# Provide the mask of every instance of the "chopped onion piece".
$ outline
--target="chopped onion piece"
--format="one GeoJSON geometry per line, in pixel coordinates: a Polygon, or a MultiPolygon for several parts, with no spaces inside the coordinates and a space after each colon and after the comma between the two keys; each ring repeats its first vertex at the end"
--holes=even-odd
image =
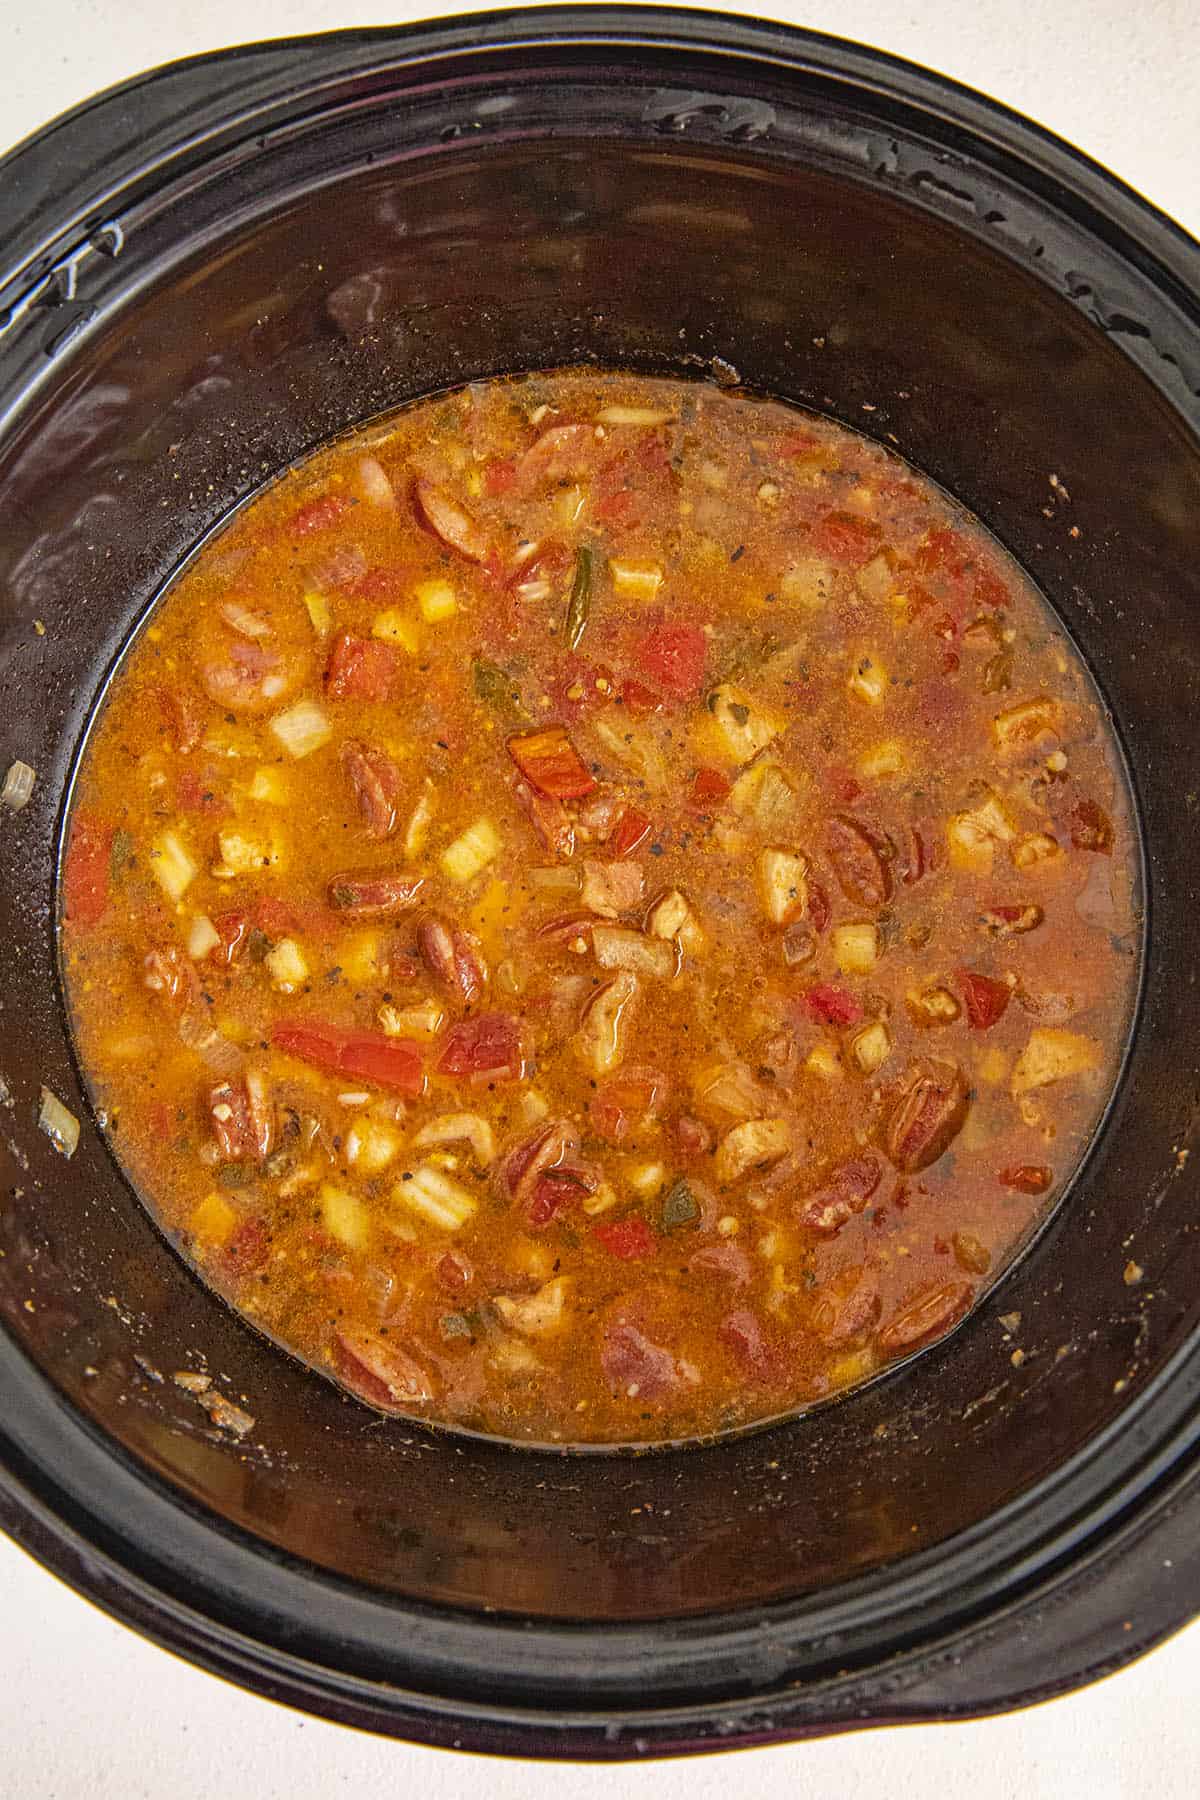
{"type": "Polygon", "coordinates": [[[287,751],[296,759],[304,758],[324,745],[332,737],[333,729],[321,708],[312,701],[302,700],[270,720],[270,729],[287,751]]]}
{"type": "Polygon", "coordinates": [[[80,1122],[47,1087],[41,1086],[38,1126],[50,1140],[56,1150],[67,1158],[73,1156],[78,1144],[80,1132],[80,1122]]]}
{"type": "Polygon", "coordinates": [[[622,969],[660,979],[670,979],[676,972],[676,958],[673,945],[624,926],[597,924],[592,930],[592,943],[596,959],[605,969],[622,969]]]}
{"type": "Polygon", "coordinates": [[[197,914],[189,927],[186,943],[187,954],[193,960],[198,961],[204,959],[211,951],[219,946],[221,939],[210,918],[204,914],[197,914]]]}
{"type": "Polygon", "coordinates": [[[235,631],[241,635],[251,639],[264,639],[272,636],[272,629],[269,622],[261,614],[255,613],[235,601],[225,601],[220,608],[221,614],[227,624],[235,631]]]}
{"type": "Polygon", "coordinates": [[[392,485],[378,460],[373,456],[362,456],[358,464],[359,483],[364,496],[372,505],[389,506],[394,504],[395,497],[392,485]]]}
{"type": "Polygon", "coordinates": [[[180,1017],[177,1028],[177,1035],[186,1048],[198,1055],[204,1063],[216,1073],[227,1076],[239,1073],[244,1061],[242,1053],[235,1044],[212,1026],[207,1015],[195,1010],[186,1010],[180,1017]]]}
{"type": "Polygon", "coordinates": [[[580,887],[580,876],[577,871],[568,867],[558,866],[543,867],[535,866],[527,870],[528,878],[532,886],[547,892],[565,894],[577,894],[580,887]]]}
{"type": "Polygon", "coordinates": [[[463,1141],[470,1144],[475,1162],[479,1168],[488,1168],[495,1159],[496,1145],[491,1126],[478,1114],[460,1113],[440,1116],[428,1122],[412,1140],[412,1148],[424,1148],[463,1141]]]}
{"type": "Polygon", "coordinates": [[[611,426],[653,427],[671,422],[675,415],[669,410],[634,406],[610,405],[601,409],[597,415],[597,422],[611,426]]]}
{"type": "Polygon", "coordinates": [[[303,598],[313,629],[320,636],[326,636],[331,631],[333,621],[332,610],[325,595],[315,589],[305,591],[303,598]]]}
{"type": "Polygon", "coordinates": [[[0,800],[13,811],[19,811],[26,805],[31,797],[36,779],[36,772],[31,766],[20,760],[15,760],[10,766],[6,774],[0,794],[0,800]]]}

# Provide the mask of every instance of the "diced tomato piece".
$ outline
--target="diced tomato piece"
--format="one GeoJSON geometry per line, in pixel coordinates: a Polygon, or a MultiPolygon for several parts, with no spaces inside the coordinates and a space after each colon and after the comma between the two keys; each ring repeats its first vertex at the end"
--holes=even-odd
{"type": "Polygon", "coordinates": [[[352,503],[348,497],[333,495],[325,495],[307,502],[292,514],[285,527],[288,536],[293,539],[302,538],[329,528],[334,524],[350,509],[352,503]]]}
{"type": "Polygon", "coordinates": [[[956,975],[962,992],[970,1026],[975,1029],[986,1030],[996,1024],[1005,1011],[1011,998],[1012,990],[1008,984],[966,969],[959,969],[956,975]]]}
{"type": "Polygon", "coordinates": [[[689,799],[690,805],[703,812],[723,803],[731,791],[731,783],[724,773],[714,768],[702,767],[696,773],[693,779],[689,799]]]}
{"type": "Polygon", "coordinates": [[[635,678],[629,678],[621,684],[621,698],[624,705],[634,713],[649,713],[657,710],[663,705],[662,696],[635,678]]]}
{"type": "Polygon", "coordinates": [[[831,982],[824,982],[815,985],[803,995],[803,1003],[812,1017],[823,1023],[835,1025],[847,1025],[858,1022],[863,1016],[863,1010],[857,999],[846,990],[831,982]]]}
{"type": "Polygon", "coordinates": [[[221,1255],[231,1274],[237,1276],[257,1272],[265,1265],[270,1251],[270,1234],[263,1220],[255,1218],[244,1221],[236,1227],[221,1255]]]}
{"type": "Polygon", "coordinates": [[[1076,803],[1068,814],[1071,842],[1074,847],[1105,855],[1111,854],[1114,840],[1114,833],[1111,817],[1092,799],[1083,799],[1076,803]]]}
{"type": "Polygon", "coordinates": [[[349,633],[341,633],[333,644],[325,674],[326,691],[331,699],[356,698],[371,701],[383,701],[389,698],[397,669],[397,657],[393,646],[375,639],[365,639],[349,633]]]}
{"type": "MultiPolygon", "coordinates": [[[[939,527],[927,533],[916,553],[915,564],[920,573],[937,578],[946,584],[954,603],[961,606],[967,603],[1000,611],[1010,604],[1011,597],[1005,581],[988,563],[980,561],[975,545],[961,533],[949,527],[939,527]]],[[[913,602],[910,596],[910,617],[914,616],[913,602]]]]}
{"type": "Polygon", "coordinates": [[[594,791],[596,784],[562,726],[556,725],[511,737],[508,741],[509,754],[525,779],[541,793],[555,799],[580,798],[594,791]]]}
{"type": "Polygon", "coordinates": [[[439,1074],[456,1077],[493,1076],[518,1077],[522,1067],[522,1056],[518,1023],[510,1015],[499,1013],[480,1013],[453,1026],[446,1035],[437,1068],[439,1074]]]}
{"type": "Polygon", "coordinates": [[[1032,1195],[1040,1195],[1048,1189],[1052,1180],[1052,1173],[1049,1168],[1033,1165],[1015,1165],[1002,1170],[998,1176],[1002,1185],[1012,1190],[1032,1195]]]}
{"type": "Polygon", "coordinates": [[[878,540],[878,529],[867,520],[850,513],[830,512],[814,526],[813,545],[821,555],[856,566],[865,561],[873,552],[878,540]]]}
{"type": "Polygon", "coordinates": [[[651,829],[651,822],[647,815],[633,807],[625,809],[617,823],[610,840],[610,846],[613,856],[618,860],[629,855],[644,841],[651,829]]]}
{"type": "Polygon", "coordinates": [[[64,866],[63,881],[66,920],[72,925],[91,927],[97,924],[107,908],[115,828],[87,814],[77,814],[73,820],[64,866]]]}
{"type": "Polygon", "coordinates": [[[957,530],[947,527],[936,527],[928,532],[917,549],[914,560],[916,568],[924,573],[953,577],[961,574],[972,559],[971,547],[957,530]]]}
{"type": "Polygon", "coordinates": [[[436,1270],[439,1279],[444,1287],[452,1293],[461,1293],[469,1287],[474,1278],[474,1268],[469,1258],[459,1251],[447,1251],[438,1262],[436,1270]]]}
{"type": "Polygon", "coordinates": [[[708,641],[701,627],[689,624],[664,624],[642,635],[637,641],[634,653],[641,674],[649,685],[670,697],[683,700],[694,697],[703,685],[708,641]]]}
{"type": "Polygon", "coordinates": [[[213,783],[190,766],[179,769],[176,779],[176,804],[181,811],[214,817],[226,814],[229,810],[227,803],[215,789],[213,783]]]}
{"type": "Polygon", "coordinates": [[[630,526],[637,522],[640,509],[639,497],[631,488],[620,488],[600,498],[596,508],[596,515],[603,523],[621,526],[630,526]]]}
{"type": "Polygon", "coordinates": [[[387,1037],[383,1032],[344,1030],[326,1023],[315,1022],[290,1025],[279,1024],[272,1028],[272,1043],[281,1051],[329,1072],[389,1088],[414,1098],[421,1093],[424,1083],[419,1045],[407,1040],[387,1037]]]}
{"type": "Polygon", "coordinates": [[[604,1080],[589,1104],[590,1121],[596,1133],[612,1143],[621,1143],[640,1125],[657,1116],[664,1103],[668,1087],[666,1078],[654,1070],[629,1068],[604,1080]]]}
{"type": "Polygon", "coordinates": [[[636,1260],[651,1254],[656,1247],[656,1239],[647,1221],[639,1216],[631,1216],[623,1219],[598,1225],[594,1228],[593,1235],[609,1253],[621,1260],[636,1260]]]}
{"type": "Polygon", "coordinates": [[[353,581],[353,596],[365,602],[382,602],[396,597],[406,585],[411,576],[409,569],[386,565],[373,565],[353,581]]]}
{"type": "Polygon", "coordinates": [[[493,459],[485,465],[483,473],[483,492],[490,497],[497,497],[510,491],[516,483],[516,464],[514,459],[493,459]]]}
{"type": "Polygon", "coordinates": [[[975,572],[973,587],[976,603],[998,610],[1004,609],[1011,604],[1011,596],[1007,585],[1000,575],[984,565],[975,572]]]}
{"type": "Polygon", "coordinates": [[[260,930],[269,938],[278,939],[298,929],[296,914],[289,904],[275,897],[266,896],[259,899],[255,908],[255,919],[260,930]]]}
{"type": "Polygon", "coordinates": [[[250,929],[250,917],[245,911],[232,910],[213,915],[212,922],[220,940],[216,953],[220,960],[229,966],[233,963],[244,948],[250,929]]]}
{"type": "Polygon", "coordinates": [[[781,455],[790,459],[810,457],[821,448],[821,440],[813,433],[806,431],[795,431],[781,439],[778,448],[781,455]]]}

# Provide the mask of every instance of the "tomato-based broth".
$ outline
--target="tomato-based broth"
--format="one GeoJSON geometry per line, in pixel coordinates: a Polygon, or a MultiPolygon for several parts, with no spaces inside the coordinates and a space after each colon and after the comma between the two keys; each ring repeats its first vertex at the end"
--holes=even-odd
{"type": "Polygon", "coordinates": [[[92,728],[79,770],[63,874],[62,958],[75,1029],[102,1123],[137,1189],[202,1273],[247,1319],[373,1407],[533,1442],[642,1443],[715,1434],[824,1400],[949,1331],[986,1289],[1076,1169],[1112,1087],[1128,1022],[1136,964],[1135,840],[1117,754],[1083,664],[1027,580],[987,534],[895,456],[825,420],[711,387],[584,372],[493,382],[415,406],[319,452],[251,503],[181,574],[133,645],[92,728]]]}

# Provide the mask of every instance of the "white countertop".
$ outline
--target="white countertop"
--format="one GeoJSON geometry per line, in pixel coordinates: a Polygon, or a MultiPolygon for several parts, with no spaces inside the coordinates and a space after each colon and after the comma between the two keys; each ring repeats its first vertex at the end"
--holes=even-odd
{"type": "MultiPolygon", "coordinates": [[[[490,1800],[551,1800],[565,1777],[550,1766],[493,1762],[486,1770],[457,1756],[374,1740],[259,1701],[175,1660],[104,1617],[0,1538],[0,1685],[5,1723],[0,1793],[37,1800],[212,1800],[327,1800],[342,1793],[363,1800],[415,1791],[425,1800],[456,1800],[483,1779],[490,1800]]],[[[757,1800],[803,1800],[810,1794],[853,1800],[896,1800],[969,1791],[972,1800],[1086,1795],[1088,1800],[1190,1800],[1198,1792],[1200,1628],[1198,1623],[1133,1667],[1086,1692],[1002,1719],[960,1726],[911,1727],[697,1762],[572,1770],[572,1800],[619,1791],[626,1800],[717,1800],[733,1782],[757,1800]]],[[[1200,20],[1194,0],[1064,0],[1042,8],[1017,0],[809,0],[807,7],[764,4],[761,13],[872,42],[985,90],[1081,145],[1200,236],[1200,20]]],[[[7,74],[0,123],[0,151],[98,89],[162,62],[241,41],[422,17],[437,7],[316,0],[213,0],[177,11],[160,0],[38,0],[5,13],[7,74]]]]}

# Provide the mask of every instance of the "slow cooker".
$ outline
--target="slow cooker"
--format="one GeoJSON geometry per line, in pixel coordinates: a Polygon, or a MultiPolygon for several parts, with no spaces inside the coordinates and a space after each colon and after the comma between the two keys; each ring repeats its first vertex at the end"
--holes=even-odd
{"type": "Polygon", "coordinates": [[[1048,1696],[1114,1668],[1200,1611],[1200,1192],[1193,1149],[1200,1107],[1197,712],[1200,701],[1200,247],[1114,178],[1035,126],[942,78],[849,43],[717,14],[600,6],[534,9],[250,47],[170,66],[112,91],[50,125],[0,164],[0,764],[20,757],[39,773],[31,804],[0,822],[0,1524],[64,1580],[162,1644],[260,1692],[378,1732],[489,1751],[614,1758],[774,1741],[886,1721],[962,1717],[1048,1696]],[[585,363],[717,379],[812,406],[893,446],[978,514],[1037,580],[1089,661],[1126,753],[1142,832],[1145,944],[1139,1004],[1117,1095],[1078,1180],[1024,1256],[956,1335],[830,1408],[732,1443],[651,1455],[552,1457],[378,1419],[256,1336],[194,1278],[136,1201],[88,1112],[58,986],[53,922],[62,822],[80,733],[123,644],[185,554],[266,478],[338,431],[407,399],[492,373],[585,363]],[[256,1422],[242,1442],[217,1429],[170,1373],[201,1369],[256,1422]],[[65,1161],[35,1126],[43,1083],[84,1120],[77,1154],[65,1161]]]}

